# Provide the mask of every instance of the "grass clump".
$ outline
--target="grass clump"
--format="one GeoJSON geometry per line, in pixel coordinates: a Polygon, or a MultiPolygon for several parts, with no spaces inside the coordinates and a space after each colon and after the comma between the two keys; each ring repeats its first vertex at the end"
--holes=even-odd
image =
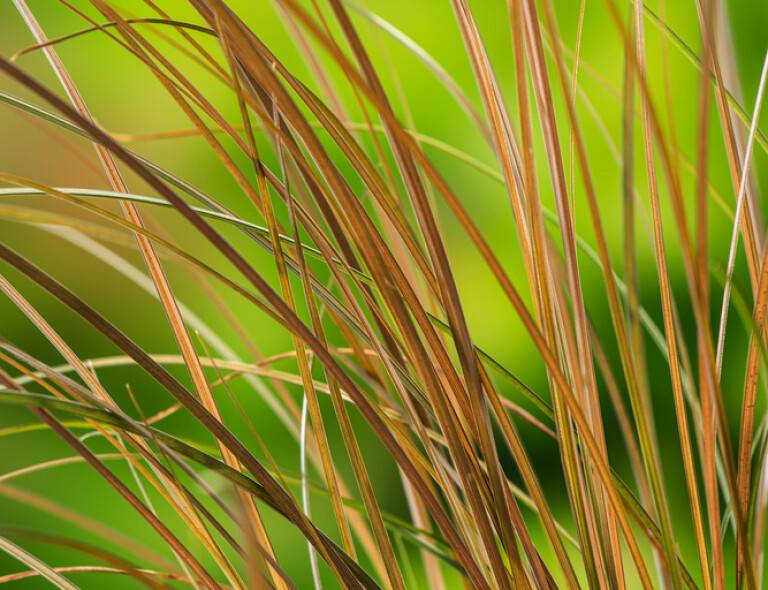
{"type": "MultiPolygon", "coordinates": [[[[606,1],[594,9],[583,1],[568,9],[551,0],[516,0],[495,8],[451,0],[465,75],[452,71],[394,23],[356,3],[280,0],[255,8],[221,0],[170,3],[81,0],[39,10],[34,2],[12,0],[1,14],[31,40],[0,59],[2,109],[19,124],[45,132],[50,152],[0,166],[0,283],[10,327],[0,335],[0,403],[9,413],[0,433],[5,454],[21,449],[0,475],[0,496],[31,514],[0,520],[0,581],[80,588],[126,583],[131,588],[481,588],[763,588],[768,452],[762,378],[768,285],[758,163],[768,145],[759,125],[768,61],[756,72],[753,108],[743,99],[727,15],[714,0],[697,2],[693,43],[671,26],[666,5],[606,1]],[[84,62],[67,58],[70,46],[113,53],[126,82],[113,98],[142,97],[129,120],[109,111],[75,81],[84,62]],[[465,142],[419,131],[412,95],[434,85],[437,112],[465,117],[465,142]],[[612,83],[587,61],[592,36],[611,42],[621,83],[612,83]],[[506,55],[496,56],[480,24],[502,14],[506,55]],[[78,161],[81,172],[45,167],[58,152],[78,161]],[[75,24],[54,36],[46,30],[53,13],[75,24]],[[425,83],[399,71],[407,63],[430,76],[425,83]],[[31,249],[26,237],[61,249],[61,254],[31,249]],[[689,123],[683,126],[675,101],[683,94],[689,123]],[[114,523],[95,505],[104,502],[119,516],[114,523]],[[286,38],[274,41],[273,23],[282,23],[286,38]],[[60,497],[87,491],[90,503],[60,497]],[[120,120],[119,132],[100,121],[120,120]]],[[[105,56],[102,95],[114,75],[105,56]]]]}

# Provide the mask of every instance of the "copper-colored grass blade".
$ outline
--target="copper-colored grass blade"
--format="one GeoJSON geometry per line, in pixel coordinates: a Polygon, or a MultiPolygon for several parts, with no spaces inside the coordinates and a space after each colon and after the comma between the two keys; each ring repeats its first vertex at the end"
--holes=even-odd
{"type": "Polygon", "coordinates": [[[490,119],[493,144],[504,175],[505,184],[513,209],[523,258],[530,280],[532,280],[530,238],[530,231],[521,194],[521,189],[516,171],[516,142],[511,129],[509,118],[499,92],[498,85],[478,30],[468,4],[462,0],[455,0],[452,4],[469,54],[488,118],[490,119]]]}
{"type": "MultiPolygon", "coordinates": [[[[625,48],[622,96],[622,159],[621,163],[622,177],[624,280],[626,287],[626,304],[632,354],[636,359],[638,370],[639,385],[644,396],[648,395],[648,386],[644,370],[647,368],[639,312],[639,282],[637,264],[635,185],[634,160],[634,126],[635,96],[634,73],[630,64],[628,52],[634,51],[633,45],[628,43],[625,48]]],[[[652,501],[646,475],[637,470],[642,464],[633,462],[633,470],[644,500],[649,506],[652,501]]],[[[631,450],[635,439],[628,422],[625,426],[624,420],[619,416],[628,452],[640,460],[639,449],[631,450]]],[[[613,398],[615,389],[611,384],[610,367],[601,361],[601,353],[597,352],[596,358],[603,368],[603,373],[613,398]]],[[[628,23],[631,23],[632,15],[628,14],[628,23]]]]}
{"type": "MultiPolygon", "coordinates": [[[[693,294],[705,319],[709,314],[709,283],[707,241],[707,219],[708,215],[707,200],[705,194],[708,171],[709,117],[710,90],[707,72],[703,68],[700,77],[697,151],[697,165],[695,203],[696,236],[694,265],[696,293],[693,294]]],[[[710,586],[705,567],[708,561],[704,539],[703,525],[697,509],[698,501],[689,441],[685,440],[682,445],[686,464],[686,477],[692,502],[699,556],[702,561],[702,571],[706,587],[710,586]]],[[[707,351],[704,340],[701,336],[697,339],[699,362],[700,394],[705,430],[708,423],[713,423],[714,391],[708,381],[705,367],[707,351]]],[[[703,44],[702,62],[708,65],[713,54],[712,22],[714,2],[706,2],[706,8],[700,10],[701,35],[703,44]]],[[[716,447],[705,438],[705,461],[709,464],[715,464],[716,447]]],[[[739,556],[737,571],[737,584],[740,577],[742,561],[739,556]]],[[[699,332],[709,327],[707,323],[698,325],[699,332]]],[[[678,418],[680,435],[683,436],[682,421],[678,418]]],[[[654,222],[661,228],[661,221],[657,218],[654,222]]],[[[714,517],[709,526],[714,529],[714,517]]],[[[676,397],[682,397],[679,393],[676,397]]]]}
{"type": "Polygon", "coordinates": [[[768,311],[768,256],[763,255],[758,284],[758,288],[754,303],[753,316],[754,329],[751,334],[747,358],[746,372],[741,411],[738,456],[738,496],[736,500],[744,513],[748,510],[748,505],[750,498],[750,492],[752,449],[754,437],[754,426],[758,376],[761,354],[757,339],[762,339],[765,328],[766,315],[768,311]]]}
{"type": "MultiPolygon", "coordinates": [[[[703,86],[707,85],[710,70],[715,83],[718,111],[735,195],[739,193],[743,168],[748,168],[748,157],[741,163],[725,85],[715,42],[715,17],[718,3],[696,1],[704,40],[704,52],[702,56],[701,80],[703,86]]],[[[759,247],[758,236],[750,210],[754,210],[755,204],[750,204],[741,217],[741,223],[747,259],[747,264],[754,294],[757,288],[759,257],[759,247]]],[[[751,190],[746,190],[747,203],[754,203],[754,198],[751,190]]]]}
{"type": "Polygon", "coordinates": [[[752,122],[747,139],[743,165],[738,185],[736,209],[734,216],[734,224],[731,236],[726,273],[727,279],[723,289],[723,293],[716,352],[716,368],[719,375],[722,367],[729,302],[731,287],[731,279],[735,265],[735,261],[738,242],[738,232],[739,226],[738,221],[741,216],[747,196],[748,175],[753,151],[755,134],[758,127],[758,122],[768,75],[768,51],[765,56],[752,117],[752,122]]]}

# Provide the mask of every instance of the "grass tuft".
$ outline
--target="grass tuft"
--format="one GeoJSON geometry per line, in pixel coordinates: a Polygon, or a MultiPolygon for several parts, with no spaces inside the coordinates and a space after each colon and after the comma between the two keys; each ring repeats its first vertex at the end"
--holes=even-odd
{"type": "Polygon", "coordinates": [[[471,0],[379,7],[341,0],[264,2],[63,0],[49,4],[15,0],[0,8],[0,18],[14,34],[0,56],[0,113],[10,130],[0,169],[0,407],[0,583],[33,588],[42,580],[61,589],[94,588],[372,589],[763,588],[768,501],[768,426],[765,371],[768,272],[760,187],[768,145],[760,116],[768,75],[768,48],[758,47],[764,61],[739,59],[731,14],[716,0],[699,0],[690,7],[667,2],[517,0],[491,7],[471,0]],[[406,32],[425,14],[454,26],[440,41],[406,32]]]}

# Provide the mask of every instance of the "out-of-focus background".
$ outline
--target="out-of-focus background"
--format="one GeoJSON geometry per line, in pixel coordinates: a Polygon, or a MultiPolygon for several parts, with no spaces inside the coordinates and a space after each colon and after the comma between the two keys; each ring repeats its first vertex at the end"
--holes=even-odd
{"type": "MultiPolygon", "coordinates": [[[[201,137],[146,140],[143,135],[192,127],[145,67],[99,31],[61,43],[57,49],[98,122],[112,133],[130,135],[128,146],[214,196],[246,219],[263,222],[201,137]]],[[[71,454],[50,432],[34,429],[0,438],[0,527],[45,530],[64,537],[88,539],[88,533],[56,512],[67,509],[97,520],[147,546],[161,548],[162,542],[109,487],[80,462],[6,480],[3,475],[26,466],[71,454]]],[[[0,238],[46,269],[153,353],[178,353],[159,302],[100,259],[94,244],[74,243],[54,228],[28,223],[19,207],[54,213],[74,210],[50,197],[0,198],[0,238]]],[[[622,261],[621,133],[622,40],[602,1],[586,1],[578,83],[578,112],[617,269],[622,261]]],[[[492,154],[475,127],[428,69],[394,38],[359,15],[354,19],[403,120],[418,132],[451,145],[499,173],[492,154]]],[[[449,214],[436,205],[474,340],[538,392],[548,392],[542,364],[499,288],[449,214]]],[[[0,102],[0,171],[59,187],[107,187],[90,144],[0,102]]],[[[680,152],[683,187],[690,204],[694,190],[699,73],[680,46],[650,16],[645,20],[650,84],[667,132],[674,132],[680,152]]],[[[355,0],[414,40],[449,72],[479,108],[481,103],[451,7],[448,1],[355,0]]],[[[525,281],[509,200],[501,183],[465,162],[428,144],[424,148],[446,177],[519,285],[525,281]]],[[[737,63],[731,91],[750,113],[767,41],[768,3],[752,0],[730,0],[723,8],[737,63]]],[[[231,5],[289,69],[312,87],[317,88],[275,2],[231,0],[231,5]]],[[[510,110],[515,114],[513,58],[508,9],[502,0],[470,1],[510,110]]],[[[0,272],[15,284],[86,360],[113,355],[116,350],[73,315],[7,267],[0,265],[0,272]]],[[[289,473],[298,473],[298,445],[246,382],[237,379],[230,383],[276,462],[289,473]]],[[[225,321],[203,287],[170,260],[167,271],[180,300],[213,327],[244,360],[255,356],[225,321]]],[[[144,25],[142,29],[226,116],[237,121],[238,108],[230,93],[156,32],[177,39],[170,29],[144,25]]],[[[168,406],[172,400],[135,367],[97,369],[98,376],[121,403],[129,404],[128,384],[148,415],[168,406]]],[[[397,515],[408,515],[396,468],[381,447],[359,422],[359,431],[383,508],[397,515]]],[[[252,307],[227,295],[224,301],[265,357],[292,349],[289,334],[252,307]]],[[[0,336],[55,366],[62,359],[7,298],[0,297],[0,336]]],[[[660,321],[658,289],[650,241],[645,174],[639,171],[636,181],[640,205],[639,240],[642,303],[660,321]]],[[[651,0],[647,6],[693,51],[701,49],[695,0],[651,0]]],[[[279,518],[266,514],[279,557],[300,588],[310,587],[305,542],[279,518]]],[[[549,497],[566,509],[559,462],[553,443],[525,426],[525,440],[549,497]]],[[[713,105],[709,177],[712,192],[731,210],[735,201],[717,114],[713,105]]],[[[171,211],[143,207],[154,228],[215,264],[224,264],[171,211]]],[[[85,22],[55,0],[27,0],[50,39],[85,28],[85,22]]],[[[35,43],[11,0],[0,0],[0,52],[5,58],[35,43]]],[[[671,426],[672,402],[668,372],[658,349],[647,346],[656,415],[671,426]]],[[[581,257],[587,307],[599,330],[610,331],[602,280],[593,261],[581,257]]],[[[734,319],[728,342],[724,392],[740,391],[746,331],[734,319]]],[[[674,511],[686,503],[677,443],[665,441],[662,421],[660,443],[674,511]]],[[[732,221],[713,200],[710,228],[711,260],[724,265],[732,221]]],[[[572,67],[580,2],[555,0],[558,25],[572,67]]],[[[682,326],[693,326],[675,237],[668,238],[673,283],[679,298],[682,326]]],[[[54,565],[78,563],[78,553],[41,539],[26,539],[22,544],[54,565]]],[[[40,51],[19,57],[16,63],[57,92],[61,89],[40,51]]],[[[230,229],[228,235],[271,281],[276,279],[273,259],[230,229]]],[[[198,443],[211,445],[204,432],[183,414],[175,414],[162,427],[198,443]]],[[[574,206],[578,233],[591,244],[593,235],[577,172],[574,206]]],[[[241,420],[235,407],[223,401],[224,412],[247,445],[263,458],[260,442],[241,420]]],[[[161,7],[177,20],[199,22],[194,10],[183,0],[162,0],[161,7]]],[[[2,407],[0,430],[36,422],[26,410],[2,407]]],[[[84,587],[132,588],[133,579],[73,576],[84,587]]],[[[123,243],[104,242],[116,254],[140,269],[143,263],[129,239],[123,243]]],[[[361,120],[354,96],[337,71],[332,69],[352,119],[361,120]]],[[[765,151],[758,146],[755,153],[755,181],[760,188],[768,183],[765,151]]],[[[539,183],[547,202],[553,202],[543,151],[539,149],[539,183]]],[[[140,0],[117,0],[125,15],[148,16],[148,10],[140,0]]],[[[43,104],[5,76],[0,76],[0,90],[43,104]]],[[[333,530],[326,500],[315,499],[316,520],[333,530]]],[[[0,554],[0,576],[22,568],[15,560],[0,554]]],[[[608,441],[620,441],[614,417],[607,414],[608,441]]],[[[102,23],[88,1],[73,0],[72,4],[102,23]]],[[[128,174],[129,187],[137,194],[152,194],[128,174]]],[[[743,262],[740,257],[736,284],[747,288],[743,262]]],[[[693,557],[692,539],[679,538],[685,556],[693,557]]],[[[560,136],[567,147],[568,127],[560,109],[560,136]]],[[[670,205],[663,188],[664,219],[672,228],[670,205]]],[[[109,464],[130,483],[130,475],[121,461],[109,464]]],[[[19,588],[44,587],[41,579],[14,583],[19,588]]],[[[627,462],[619,452],[613,464],[629,476],[627,462]]],[[[289,393],[300,403],[300,388],[289,385],[289,393]]],[[[215,53],[216,45],[200,34],[202,44],[215,53]]],[[[608,346],[609,359],[618,367],[617,354],[608,346]]],[[[94,449],[107,450],[101,441],[91,440],[94,449]]],[[[83,222],[98,222],[80,211],[83,222]]],[[[174,528],[185,541],[183,526],[174,528]]],[[[636,161],[643,160],[639,142],[636,161]]]]}

